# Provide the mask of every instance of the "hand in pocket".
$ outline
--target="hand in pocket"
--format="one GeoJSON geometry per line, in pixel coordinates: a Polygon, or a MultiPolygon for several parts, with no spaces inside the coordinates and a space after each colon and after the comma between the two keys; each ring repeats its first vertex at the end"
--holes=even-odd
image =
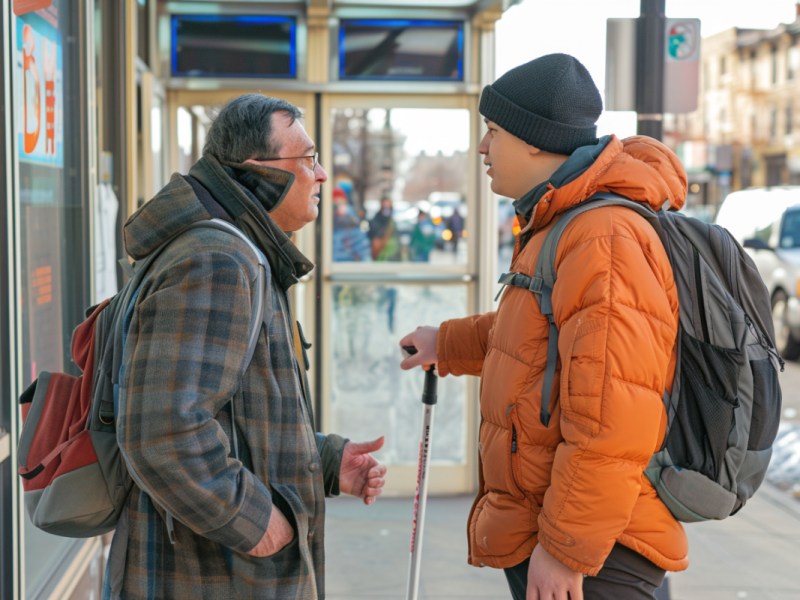
{"type": "Polygon", "coordinates": [[[290,543],[294,537],[294,532],[291,525],[285,516],[277,506],[273,505],[271,514],[267,529],[264,535],[257,545],[250,550],[247,554],[257,557],[266,557],[271,556],[277,553],[290,543]]]}

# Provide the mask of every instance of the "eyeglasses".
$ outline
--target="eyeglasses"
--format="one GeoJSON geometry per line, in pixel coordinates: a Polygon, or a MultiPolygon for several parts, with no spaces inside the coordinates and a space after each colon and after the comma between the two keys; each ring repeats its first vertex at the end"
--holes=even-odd
{"type": "Polygon", "coordinates": [[[258,162],[264,162],[282,160],[305,159],[312,159],[312,163],[311,168],[313,172],[318,164],[319,153],[315,152],[314,154],[310,155],[299,156],[283,157],[269,157],[257,158],[251,159],[258,162]]]}

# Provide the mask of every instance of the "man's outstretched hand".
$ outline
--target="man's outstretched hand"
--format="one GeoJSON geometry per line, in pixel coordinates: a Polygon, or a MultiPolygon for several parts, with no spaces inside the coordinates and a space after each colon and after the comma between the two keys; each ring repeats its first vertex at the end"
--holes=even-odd
{"type": "Polygon", "coordinates": [[[366,505],[371,505],[382,492],[385,481],[385,477],[387,470],[386,466],[378,462],[370,453],[380,450],[385,442],[382,436],[372,441],[364,442],[348,442],[344,447],[339,476],[340,491],[354,496],[361,497],[366,505]]]}

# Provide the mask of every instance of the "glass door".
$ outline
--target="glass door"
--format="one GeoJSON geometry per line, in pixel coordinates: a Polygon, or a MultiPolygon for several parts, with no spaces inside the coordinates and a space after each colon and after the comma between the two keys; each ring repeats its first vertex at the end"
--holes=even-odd
{"type": "MultiPolygon", "coordinates": [[[[324,99],[320,121],[324,139],[331,140],[323,163],[330,174],[323,201],[320,261],[323,307],[318,313],[320,322],[323,427],[359,441],[385,435],[386,443],[379,457],[390,466],[387,492],[412,493],[416,485],[418,450],[421,434],[423,372],[401,372],[399,339],[419,325],[437,325],[444,319],[471,314],[476,304],[475,245],[470,235],[474,227],[469,215],[475,213],[475,152],[471,147],[473,119],[465,97],[421,97],[335,96],[324,99]]],[[[435,413],[430,489],[432,493],[457,493],[473,489],[474,379],[449,377],[439,381],[439,401],[435,413]]]]}

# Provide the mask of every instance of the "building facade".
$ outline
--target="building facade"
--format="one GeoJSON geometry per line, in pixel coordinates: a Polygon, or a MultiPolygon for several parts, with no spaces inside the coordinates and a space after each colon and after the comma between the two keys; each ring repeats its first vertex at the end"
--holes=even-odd
{"type": "Polygon", "coordinates": [[[792,23],[777,25],[774,29],[764,30],[733,28],[702,39],[698,111],[684,115],[665,115],[664,141],[678,150],[690,176],[690,205],[707,206],[711,215],[729,191],[755,186],[800,184],[800,18],[792,23]]]}

